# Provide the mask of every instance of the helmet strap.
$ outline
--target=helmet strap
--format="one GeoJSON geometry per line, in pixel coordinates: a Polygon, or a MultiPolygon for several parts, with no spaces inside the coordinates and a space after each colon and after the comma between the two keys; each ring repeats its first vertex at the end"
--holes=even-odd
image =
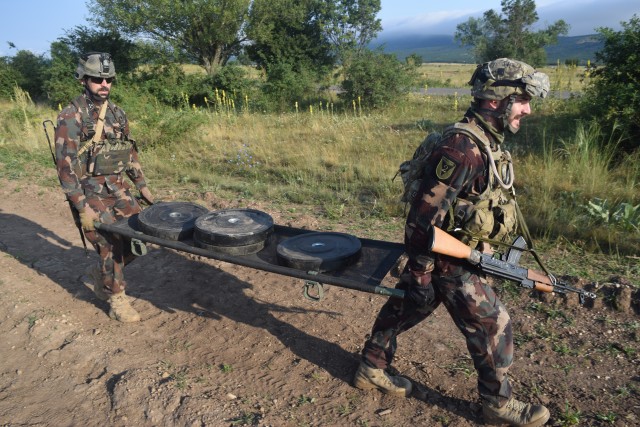
{"type": "Polygon", "coordinates": [[[513,127],[510,123],[509,117],[511,113],[511,111],[516,99],[516,94],[509,95],[509,101],[507,102],[503,112],[501,116],[504,128],[508,130],[510,133],[515,134],[517,133],[519,129],[513,127]]]}

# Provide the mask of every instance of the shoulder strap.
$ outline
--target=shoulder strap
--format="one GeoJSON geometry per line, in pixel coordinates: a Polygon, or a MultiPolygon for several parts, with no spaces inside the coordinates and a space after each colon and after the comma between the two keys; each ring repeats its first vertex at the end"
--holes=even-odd
{"type": "Polygon", "coordinates": [[[461,133],[474,139],[474,141],[482,143],[482,145],[486,147],[490,147],[490,141],[480,127],[474,124],[458,122],[446,128],[443,135],[447,136],[451,134],[461,133]]]}
{"type": "Polygon", "coordinates": [[[79,156],[90,147],[99,142],[102,135],[104,124],[104,120],[106,113],[107,108],[108,100],[105,100],[102,105],[99,113],[98,120],[93,138],[90,144],[87,144],[80,149],[77,154],[79,156]]]}

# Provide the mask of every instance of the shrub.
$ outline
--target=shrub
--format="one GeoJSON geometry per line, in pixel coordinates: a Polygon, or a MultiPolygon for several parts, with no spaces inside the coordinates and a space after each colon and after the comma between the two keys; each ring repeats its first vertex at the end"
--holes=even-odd
{"type": "Polygon", "coordinates": [[[616,32],[609,28],[597,29],[604,39],[604,48],[595,54],[597,59],[603,65],[591,73],[592,79],[587,89],[583,107],[585,114],[598,118],[601,122],[612,123],[617,122],[627,137],[623,143],[623,147],[629,150],[640,147],[640,81],[640,69],[637,64],[640,50],[640,19],[635,15],[627,22],[622,22],[623,31],[616,32]]]}
{"type": "Polygon", "coordinates": [[[371,108],[384,107],[399,95],[406,92],[412,79],[410,69],[416,69],[412,66],[408,67],[399,62],[394,55],[386,54],[379,50],[373,51],[365,50],[354,57],[352,62],[345,69],[345,79],[341,84],[343,91],[339,96],[347,102],[358,99],[366,106],[371,108]]]}

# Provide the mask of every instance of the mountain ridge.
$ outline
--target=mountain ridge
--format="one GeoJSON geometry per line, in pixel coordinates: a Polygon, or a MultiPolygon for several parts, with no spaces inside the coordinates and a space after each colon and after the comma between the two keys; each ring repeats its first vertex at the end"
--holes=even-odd
{"type": "MultiPolygon", "coordinates": [[[[412,34],[401,34],[381,35],[369,44],[371,49],[382,48],[385,53],[395,54],[402,62],[408,55],[415,54],[421,56],[424,62],[472,63],[476,62],[472,52],[470,48],[460,46],[454,39],[453,35],[434,35],[412,34]]],[[[546,46],[547,64],[564,63],[568,61],[576,61],[580,65],[586,65],[588,61],[595,64],[595,55],[597,51],[601,50],[604,44],[599,34],[591,34],[587,35],[558,37],[558,44],[546,46]]]]}

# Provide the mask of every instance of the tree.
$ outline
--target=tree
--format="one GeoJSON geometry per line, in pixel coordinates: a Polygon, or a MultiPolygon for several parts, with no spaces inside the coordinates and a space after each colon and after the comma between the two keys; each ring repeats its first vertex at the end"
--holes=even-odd
{"type": "Polygon", "coordinates": [[[592,79],[583,98],[583,109],[586,115],[596,118],[600,123],[604,123],[612,130],[617,124],[626,134],[623,149],[637,149],[640,145],[640,69],[638,65],[640,58],[640,19],[636,14],[627,22],[622,22],[622,30],[617,32],[609,28],[597,28],[598,33],[604,38],[604,46],[602,50],[596,53],[596,61],[602,64],[591,73],[592,79]]]}
{"type": "Polygon", "coordinates": [[[393,54],[386,54],[379,49],[374,51],[366,50],[355,55],[350,63],[345,69],[345,79],[342,83],[343,92],[338,95],[347,102],[358,101],[370,108],[379,108],[387,105],[407,90],[412,80],[412,73],[416,68],[411,65],[403,65],[393,54]]]}
{"type": "Polygon", "coordinates": [[[243,30],[247,17],[251,0],[195,0],[185,1],[163,0],[93,0],[93,5],[88,8],[94,12],[94,22],[108,29],[120,30],[129,35],[142,37],[170,44],[177,51],[183,51],[205,68],[208,74],[215,74],[220,66],[225,65],[231,56],[239,52],[243,38],[243,30]]]}
{"type": "Polygon", "coordinates": [[[277,66],[279,72],[283,69],[282,65],[287,64],[286,68],[294,72],[308,71],[318,76],[325,74],[335,61],[331,45],[325,34],[320,18],[320,0],[254,0],[247,29],[247,35],[251,42],[246,49],[249,56],[259,67],[269,72],[270,67],[277,66]]]}
{"type": "Polygon", "coordinates": [[[503,16],[492,9],[485,12],[482,18],[470,18],[467,22],[457,25],[454,37],[461,45],[473,47],[475,57],[478,62],[485,62],[501,57],[508,57],[526,62],[535,67],[544,65],[546,61],[545,46],[557,43],[558,36],[567,34],[569,27],[565,20],[559,20],[542,30],[534,32],[530,28],[539,20],[534,0],[502,0],[501,4],[503,16]]]}
{"type": "Polygon", "coordinates": [[[0,99],[6,100],[11,99],[14,93],[14,88],[18,86],[20,81],[22,77],[18,71],[14,69],[11,65],[11,58],[7,57],[0,57],[0,99]]]}
{"type": "Polygon", "coordinates": [[[323,7],[320,18],[326,35],[333,46],[335,53],[342,63],[347,65],[351,55],[361,53],[376,36],[382,28],[380,19],[376,17],[381,8],[381,0],[335,0],[331,1],[319,2],[323,7]]]}
{"type": "Polygon", "coordinates": [[[42,55],[36,55],[29,51],[25,50],[19,50],[9,61],[10,65],[17,73],[19,77],[17,81],[18,86],[29,94],[32,99],[40,99],[44,96],[43,88],[43,84],[45,77],[45,71],[49,65],[49,61],[42,55]]]}

